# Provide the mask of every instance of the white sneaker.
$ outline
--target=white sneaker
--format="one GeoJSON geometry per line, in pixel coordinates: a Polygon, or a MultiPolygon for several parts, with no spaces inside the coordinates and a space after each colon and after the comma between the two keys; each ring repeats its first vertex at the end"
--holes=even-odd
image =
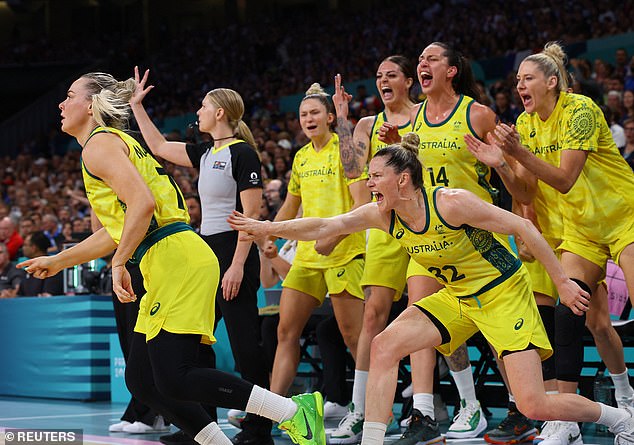
{"type": "Polygon", "coordinates": [[[623,409],[630,415],[622,421],[616,424],[610,431],[615,434],[615,445],[634,445],[634,409],[629,407],[623,409]]]}
{"type": "Polygon", "coordinates": [[[533,443],[541,445],[583,445],[582,437],[577,422],[553,421],[548,421],[543,424],[541,433],[535,437],[533,443]]]}
{"type": "Polygon", "coordinates": [[[121,421],[121,422],[113,424],[109,426],[109,432],[122,432],[124,431],[124,427],[125,427],[132,424],[131,423],[127,421],[121,421]]]}
{"type": "Polygon", "coordinates": [[[340,419],[344,417],[348,412],[348,407],[334,402],[326,401],[324,404],[323,416],[324,420],[329,419],[340,419]]]}
{"type": "Polygon", "coordinates": [[[355,444],[360,442],[363,430],[364,417],[364,413],[354,411],[354,407],[351,403],[351,410],[343,417],[336,430],[331,433],[328,442],[331,444],[355,444]]]}
{"type": "Polygon", "coordinates": [[[235,409],[230,409],[227,413],[227,419],[229,423],[233,426],[237,428],[242,428],[242,422],[246,416],[246,412],[241,410],[235,409]]]}
{"type": "Polygon", "coordinates": [[[159,415],[155,419],[153,425],[148,425],[142,422],[138,421],[124,427],[123,428],[123,432],[134,434],[143,434],[160,433],[169,432],[170,427],[165,425],[163,417],[159,415]]]}
{"type": "Polygon", "coordinates": [[[487,422],[483,412],[478,401],[467,403],[463,398],[460,402],[461,405],[459,413],[454,417],[453,421],[446,434],[446,438],[473,438],[477,437],[487,429],[487,422]]]}

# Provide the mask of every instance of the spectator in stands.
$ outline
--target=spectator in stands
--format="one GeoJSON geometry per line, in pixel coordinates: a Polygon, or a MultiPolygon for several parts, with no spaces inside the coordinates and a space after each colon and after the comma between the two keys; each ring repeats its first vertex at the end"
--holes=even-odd
{"type": "Polygon", "coordinates": [[[283,202],[282,193],[285,192],[285,187],[284,182],[280,179],[273,179],[266,182],[264,189],[264,196],[266,200],[267,205],[269,209],[269,218],[267,219],[273,220],[277,214],[277,213],[283,202]]]}
{"type": "Polygon", "coordinates": [[[33,219],[29,216],[21,216],[19,223],[19,227],[18,231],[20,236],[24,239],[31,233],[36,230],[35,225],[33,219]]]}
{"type": "Polygon", "coordinates": [[[9,260],[12,261],[16,259],[20,249],[23,244],[23,240],[16,228],[16,222],[12,216],[6,216],[0,219],[0,243],[6,244],[9,255],[9,260]]]}
{"type": "Polygon", "coordinates": [[[45,213],[42,217],[41,227],[45,234],[51,242],[51,247],[49,248],[49,252],[56,252],[62,250],[63,239],[62,230],[62,226],[59,222],[57,216],[51,213],[45,213]]]}
{"type": "Polygon", "coordinates": [[[491,108],[497,115],[500,121],[509,124],[515,124],[517,118],[521,112],[511,101],[511,95],[509,91],[505,89],[501,89],[495,93],[495,99],[491,108]]]}
{"type": "Polygon", "coordinates": [[[190,226],[198,233],[200,233],[200,228],[202,216],[201,211],[200,198],[197,193],[193,192],[184,195],[186,203],[190,217],[190,226]]]}
{"type": "MultiPolygon", "coordinates": [[[[25,297],[45,297],[59,295],[63,295],[63,274],[60,273],[51,277],[47,277],[43,279],[38,279],[29,274],[21,281],[17,295],[25,297]]],[[[23,250],[25,258],[33,258],[48,255],[48,250],[50,246],[50,239],[41,231],[36,231],[26,236],[24,241],[23,250]]]]}
{"type": "Polygon", "coordinates": [[[621,153],[625,159],[634,171],[634,118],[630,118],[623,123],[626,140],[626,145],[621,151],[621,153]]]}
{"type": "Polygon", "coordinates": [[[623,113],[621,117],[621,125],[624,125],[624,121],[627,119],[634,119],[634,90],[625,90],[623,93],[623,113]]]}
{"type": "Polygon", "coordinates": [[[16,295],[21,282],[25,277],[24,271],[16,268],[15,264],[10,261],[8,246],[4,243],[0,242],[0,298],[14,298],[16,295]]]}

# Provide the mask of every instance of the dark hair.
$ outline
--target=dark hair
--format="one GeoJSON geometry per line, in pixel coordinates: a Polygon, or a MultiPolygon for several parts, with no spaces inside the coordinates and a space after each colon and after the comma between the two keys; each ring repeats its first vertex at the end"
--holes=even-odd
{"type": "Polygon", "coordinates": [[[459,94],[463,94],[473,98],[479,102],[482,100],[480,91],[477,86],[469,60],[448,44],[441,42],[434,42],[429,45],[440,46],[444,51],[443,55],[447,57],[449,66],[455,66],[457,69],[457,73],[452,80],[452,86],[455,92],[459,94]]]}
{"type": "Polygon", "coordinates": [[[199,195],[195,192],[191,192],[183,195],[185,200],[193,198],[194,199],[200,204],[201,203],[199,195]]]}
{"type": "Polygon", "coordinates": [[[48,248],[51,247],[51,242],[47,236],[45,235],[43,231],[35,231],[29,235],[30,241],[39,251],[43,252],[47,252],[48,248]]]}
{"type": "Polygon", "coordinates": [[[379,150],[374,157],[386,157],[385,165],[394,169],[396,173],[400,173],[404,171],[408,171],[411,177],[413,185],[419,189],[423,188],[423,166],[418,157],[418,152],[420,144],[420,139],[418,135],[410,132],[403,136],[400,144],[396,144],[390,145],[379,150]]]}
{"type": "Polygon", "coordinates": [[[399,66],[400,69],[406,78],[411,78],[413,82],[409,89],[409,96],[412,101],[416,101],[412,94],[413,87],[416,79],[416,74],[415,67],[411,60],[404,56],[399,54],[391,55],[385,58],[381,63],[386,62],[391,62],[399,66]]]}

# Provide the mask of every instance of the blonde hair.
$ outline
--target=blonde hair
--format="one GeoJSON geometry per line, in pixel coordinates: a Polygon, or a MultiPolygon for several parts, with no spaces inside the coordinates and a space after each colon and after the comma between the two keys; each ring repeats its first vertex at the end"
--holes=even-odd
{"type": "Polygon", "coordinates": [[[380,157],[385,157],[385,166],[392,168],[397,174],[405,171],[409,172],[413,185],[417,188],[423,188],[424,184],[423,177],[423,173],[424,167],[418,157],[420,142],[420,138],[416,133],[410,132],[403,136],[400,144],[396,144],[390,145],[379,150],[374,156],[375,158],[380,157]]]}
{"type": "Polygon", "coordinates": [[[419,149],[420,145],[420,138],[418,134],[413,132],[409,132],[403,136],[400,144],[402,148],[412,153],[416,156],[418,156],[419,149]]]}
{"type": "Polygon", "coordinates": [[[235,132],[235,136],[243,140],[255,150],[256,148],[256,143],[251,131],[242,119],[245,109],[243,100],[239,93],[231,89],[223,88],[217,88],[207,93],[207,98],[218,108],[223,108],[229,125],[235,132]]]}
{"type": "Polygon", "coordinates": [[[556,92],[566,91],[569,86],[569,79],[568,74],[565,68],[567,57],[561,45],[555,41],[546,43],[542,52],[528,56],[523,60],[535,63],[545,76],[547,78],[554,76],[556,76],[557,80],[556,92]]]}
{"type": "Polygon", "coordinates": [[[117,128],[123,130],[128,128],[128,122],[131,115],[131,111],[129,101],[136,88],[136,84],[134,79],[130,78],[124,81],[118,81],[110,74],[99,72],[86,73],[80,77],[88,80],[86,87],[88,90],[88,96],[91,100],[93,117],[100,126],[117,128]]]}

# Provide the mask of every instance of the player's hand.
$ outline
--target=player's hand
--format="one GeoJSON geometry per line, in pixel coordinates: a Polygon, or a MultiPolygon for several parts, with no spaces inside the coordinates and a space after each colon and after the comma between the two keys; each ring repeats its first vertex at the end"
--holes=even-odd
{"type": "Polygon", "coordinates": [[[340,73],[335,76],[334,87],[334,94],[332,97],[333,102],[337,118],[347,119],[348,115],[349,108],[349,104],[352,99],[352,95],[351,95],[345,91],[345,88],[342,83],[342,77],[340,73]]]}
{"type": "Polygon", "coordinates": [[[401,142],[401,137],[398,132],[398,126],[394,124],[388,122],[384,122],[377,132],[379,140],[385,143],[390,144],[396,144],[401,142]]]}
{"type": "Polygon", "coordinates": [[[32,276],[36,278],[42,279],[53,276],[59,272],[62,268],[58,261],[57,254],[52,256],[42,256],[26,260],[16,265],[17,268],[23,269],[32,276]]]}
{"type": "Polygon", "coordinates": [[[579,315],[583,315],[589,308],[589,303],[590,295],[585,291],[580,288],[578,284],[568,278],[563,284],[557,286],[559,297],[561,302],[571,309],[574,314],[579,315]]]}
{"type": "Polygon", "coordinates": [[[258,238],[268,236],[270,235],[269,228],[272,223],[269,221],[260,221],[247,217],[241,213],[234,210],[227,220],[232,229],[242,232],[240,236],[240,240],[245,241],[252,241],[258,238]]]}
{"type": "Polygon", "coordinates": [[[146,87],[146,85],[149,75],[149,69],[146,70],[142,78],[140,78],[139,70],[138,66],[135,66],[134,71],[136,87],[134,92],[131,97],[129,101],[131,106],[136,105],[140,105],[145,97],[154,86],[150,85],[146,87]]]}
{"type": "Polygon", "coordinates": [[[127,303],[135,301],[137,298],[132,287],[130,274],[124,265],[112,266],[112,273],[113,291],[121,303],[127,303]]]}
{"type": "Polygon", "coordinates": [[[487,136],[487,143],[484,142],[470,134],[465,134],[464,139],[468,149],[476,159],[488,166],[493,168],[497,168],[501,166],[505,163],[504,154],[499,145],[499,141],[490,132],[487,136]]]}
{"type": "Polygon", "coordinates": [[[520,140],[519,134],[516,130],[514,125],[509,126],[503,123],[499,123],[494,130],[495,138],[497,139],[499,148],[506,153],[512,156],[520,150],[523,150],[520,140]]]}
{"type": "Polygon", "coordinates": [[[242,267],[237,265],[232,264],[227,270],[222,278],[221,287],[222,287],[223,297],[226,301],[230,301],[237,297],[243,278],[244,273],[242,267]]]}

